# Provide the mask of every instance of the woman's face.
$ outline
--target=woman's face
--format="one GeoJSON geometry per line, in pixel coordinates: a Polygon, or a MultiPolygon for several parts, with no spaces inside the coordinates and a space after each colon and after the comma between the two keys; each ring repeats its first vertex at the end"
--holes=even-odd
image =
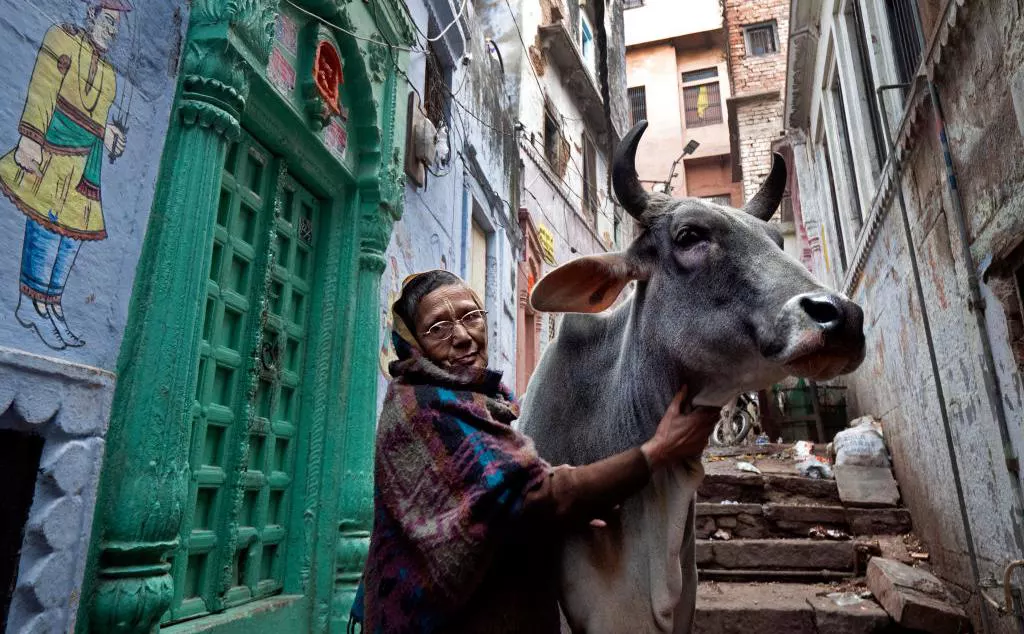
{"type": "Polygon", "coordinates": [[[427,357],[441,367],[466,367],[487,368],[487,336],[486,317],[469,289],[460,285],[450,285],[433,290],[420,300],[415,317],[416,336],[427,357]]]}

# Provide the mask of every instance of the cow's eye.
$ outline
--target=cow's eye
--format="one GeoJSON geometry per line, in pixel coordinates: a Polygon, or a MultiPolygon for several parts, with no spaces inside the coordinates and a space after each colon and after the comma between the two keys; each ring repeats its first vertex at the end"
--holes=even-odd
{"type": "Polygon", "coordinates": [[[706,236],[705,232],[699,229],[687,227],[679,230],[675,237],[675,241],[678,246],[685,249],[700,243],[706,240],[706,236]]]}

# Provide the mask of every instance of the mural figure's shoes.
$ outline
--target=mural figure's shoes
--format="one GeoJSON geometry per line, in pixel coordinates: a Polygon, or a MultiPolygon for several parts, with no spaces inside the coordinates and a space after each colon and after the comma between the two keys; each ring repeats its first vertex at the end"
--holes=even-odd
{"type": "Polygon", "coordinates": [[[64,317],[63,313],[50,307],[48,312],[53,326],[56,330],[60,338],[67,347],[82,347],[86,342],[73,333],[69,328],[64,317]]]}
{"type": "Polygon", "coordinates": [[[25,295],[20,295],[15,315],[19,323],[26,328],[35,331],[44,344],[55,350],[61,350],[67,347],[50,317],[50,311],[44,307],[45,312],[41,312],[36,303],[31,300],[25,301],[25,295]]]}

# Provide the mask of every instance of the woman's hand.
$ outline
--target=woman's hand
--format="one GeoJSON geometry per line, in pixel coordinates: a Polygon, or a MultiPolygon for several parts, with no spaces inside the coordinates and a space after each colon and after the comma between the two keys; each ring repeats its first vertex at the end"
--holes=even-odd
{"type": "Polygon", "coordinates": [[[683,386],[670,403],[652,438],[641,446],[641,450],[647,459],[652,471],[660,467],[680,460],[699,456],[706,446],[715,424],[719,420],[720,410],[716,408],[699,408],[685,415],[679,411],[687,395],[687,387],[683,386]]]}

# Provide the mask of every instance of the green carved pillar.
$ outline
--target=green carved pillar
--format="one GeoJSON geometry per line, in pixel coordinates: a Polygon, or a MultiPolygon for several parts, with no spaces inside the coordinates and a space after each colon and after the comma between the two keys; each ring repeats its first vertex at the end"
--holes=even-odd
{"type": "Polygon", "coordinates": [[[198,370],[192,352],[199,346],[201,319],[209,266],[208,252],[213,233],[224,156],[228,141],[238,135],[240,114],[244,106],[245,78],[236,61],[223,59],[229,53],[214,54],[190,41],[186,54],[181,87],[163,157],[157,195],[142,250],[127,328],[118,363],[119,380],[115,395],[94,531],[94,544],[77,631],[108,634],[153,632],[171,602],[173,590],[168,554],[178,545],[179,524],[186,501],[188,477],[188,439],[198,370]]]}
{"type": "Polygon", "coordinates": [[[335,565],[336,573],[332,613],[332,632],[343,632],[366,560],[373,517],[373,451],[377,416],[378,346],[366,342],[380,343],[380,280],[386,265],[386,252],[394,222],[401,218],[405,185],[402,150],[394,145],[394,121],[405,121],[406,112],[401,100],[396,99],[396,77],[392,72],[384,86],[381,114],[384,122],[382,134],[385,151],[375,182],[361,191],[360,233],[354,323],[349,380],[349,407],[346,418],[343,460],[345,486],[341,490],[339,509],[339,531],[335,565]]]}

